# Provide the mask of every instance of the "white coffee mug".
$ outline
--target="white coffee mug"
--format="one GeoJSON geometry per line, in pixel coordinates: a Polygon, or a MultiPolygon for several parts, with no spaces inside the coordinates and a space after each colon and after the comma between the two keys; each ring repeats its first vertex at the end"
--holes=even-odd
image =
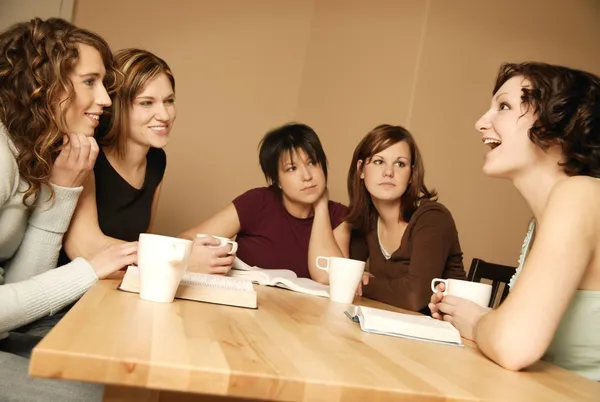
{"type": "Polygon", "coordinates": [[[329,276],[330,296],[331,301],[342,303],[353,303],[357,288],[362,278],[365,266],[365,262],[356,260],[338,257],[328,257],[320,256],[316,258],[316,266],[320,269],[327,271],[329,276]],[[319,260],[326,260],[327,264],[323,266],[319,264],[319,260]]]}
{"type": "Polygon", "coordinates": [[[237,252],[238,246],[237,242],[227,238],[213,235],[205,234],[198,234],[197,233],[196,238],[208,237],[212,237],[220,241],[219,245],[215,246],[207,246],[211,248],[216,248],[226,246],[224,245],[230,244],[231,246],[231,250],[226,254],[233,255],[237,252]]]}
{"type": "Polygon", "coordinates": [[[176,293],[181,280],[186,270],[188,261],[192,246],[192,241],[188,240],[158,235],[144,233],[139,235],[138,254],[138,266],[140,273],[140,298],[145,300],[159,302],[173,302],[176,293]]]}
{"type": "Polygon", "coordinates": [[[431,288],[434,293],[437,293],[436,285],[442,282],[445,284],[445,288],[444,295],[450,295],[470,300],[483,307],[488,307],[490,302],[492,287],[491,285],[482,283],[462,280],[434,278],[431,283],[431,288]]]}

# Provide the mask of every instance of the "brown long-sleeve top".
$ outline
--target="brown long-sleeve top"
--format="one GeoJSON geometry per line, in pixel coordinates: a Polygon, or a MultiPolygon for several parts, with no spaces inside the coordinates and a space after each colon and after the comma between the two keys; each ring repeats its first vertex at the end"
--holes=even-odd
{"type": "Polygon", "coordinates": [[[363,288],[363,296],[405,309],[416,311],[425,309],[431,296],[431,280],[437,277],[442,278],[465,279],[465,274],[457,230],[452,216],[448,209],[436,201],[423,200],[412,216],[404,232],[399,248],[392,253],[388,261],[381,252],[377,231],[377,225],[373,224],[374,229],[365,237],[355,232],[352,237],[350,257],[365,261],[369,258],[369,271],[373,276],[363,288]]]}

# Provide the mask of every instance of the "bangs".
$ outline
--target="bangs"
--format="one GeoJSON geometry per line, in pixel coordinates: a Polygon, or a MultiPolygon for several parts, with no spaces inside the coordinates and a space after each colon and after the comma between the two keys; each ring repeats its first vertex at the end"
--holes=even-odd
{"type": "Polygon", "coordinates": [[[390,137],[380,137],[374,141],[371,147],[369,147],[370,151],[362,158],[366,161],[371,159],[375,154],[379,153],[401,141],[403,141],[399,139],[390,137]]]}
{"type": "Polygon", "coordinates": [[[311,143],[304,138],[298,138],[293,136],[289,136],[281,145],[279,152],[279,158],[280,164],[286,163],[285,162],[286,157],[289,157],[291,163],[294,163],[294,153],[302,151],[315,163],[321,165],[321,162],[318,157],[315,149],[311,143]]]}

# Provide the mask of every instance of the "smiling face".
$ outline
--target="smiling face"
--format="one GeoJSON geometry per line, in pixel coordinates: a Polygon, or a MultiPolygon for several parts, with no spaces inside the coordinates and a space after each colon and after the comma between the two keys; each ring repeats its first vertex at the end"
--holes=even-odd
{"type": "Polygon", "coordinates": [[[411,164],[411,152],[409,144],[405,141],[399,141],[380,152],[375,154],[364,162],[359,160],[358,170],[362,168],[360,177],[364,182],[366,188],[373,200],[392,201],[399,201],[405,192],[408,186],[412,171],[411,164]]]}
{"type": "Polygon", "coordinates": [[[291,152],[287,152],[282,155],[280,159],[278,177],[278,183],[281,189],[283,197],[294,203],[303,204],[312,204],[320,198],[325,190],[326,186],[326,181],[323,169],[316,161],[312,160],[304,150],[300,149],[295,149],[291,152]]]}
{"type": "Polygon", "coordinates": [[[520,75],[509,79],[500,87],[492,99],[490,108],[476,123],[476,129],[481,133],[483,143],[490,148],[485,157],[483,169],[485,174],[494,177],[513,179],[517,175],[525,169],[530,168],[549,156],[529,139],[529,131],[536,120],[532,108],[522,102],[522,88],[531,88],[531,83],[520,75]]]}
{"type": "Polygon", "coordinates": [[[87,45],[80,44],[77,48],[79,53],[77,61],[72,71],[68,77],[73,86],[74,94],[74,98],[66,110],[62,110],[64,103],[58,103],[61,105],[57,111],[57,118],[60,119],[59,114],[64,112],[66,126],[66,130],[70,133],[79,133],[89,136],[93,136],[95,129],[99,123],[99,117],[103,113],[103,109],[111,105],[111,100],[104,86],[103,81],[106,71],[101,55],[95,48],[87,45]]]}
{"type": "Polygon", "coordinates": [[[176,117],[175,96],[171,82],[165,74],[161,73],[148,81],[142,90],[135,98],[130,108],[129,121],[129,139],[134,142],[141,145],[159,148],[166,146],[169,140],[169,135],[176,117]]]}

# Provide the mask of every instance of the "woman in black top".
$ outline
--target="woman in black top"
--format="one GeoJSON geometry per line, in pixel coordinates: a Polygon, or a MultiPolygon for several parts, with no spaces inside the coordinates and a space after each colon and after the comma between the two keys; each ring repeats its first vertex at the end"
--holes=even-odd
{"type": "Polygon", "coordinates": [[[116,53],[115,57],[124,77],[123,85],[115,95],[108,119],[103,118],[104,128],[98,131],[100,150],[94,169],[94,173],[86,182],[76,211],[64,241],[60,259],[66,260],[81,256],[86,257],[111,244],[137,240],[140,233],[150,232],[155,215],[162,182],[166,166],[166,154],[162,148],[168,144],[170,132],[176,117],[174,77],[167,63],[150,52],[136,49],[125,49],[116,53]]]}

